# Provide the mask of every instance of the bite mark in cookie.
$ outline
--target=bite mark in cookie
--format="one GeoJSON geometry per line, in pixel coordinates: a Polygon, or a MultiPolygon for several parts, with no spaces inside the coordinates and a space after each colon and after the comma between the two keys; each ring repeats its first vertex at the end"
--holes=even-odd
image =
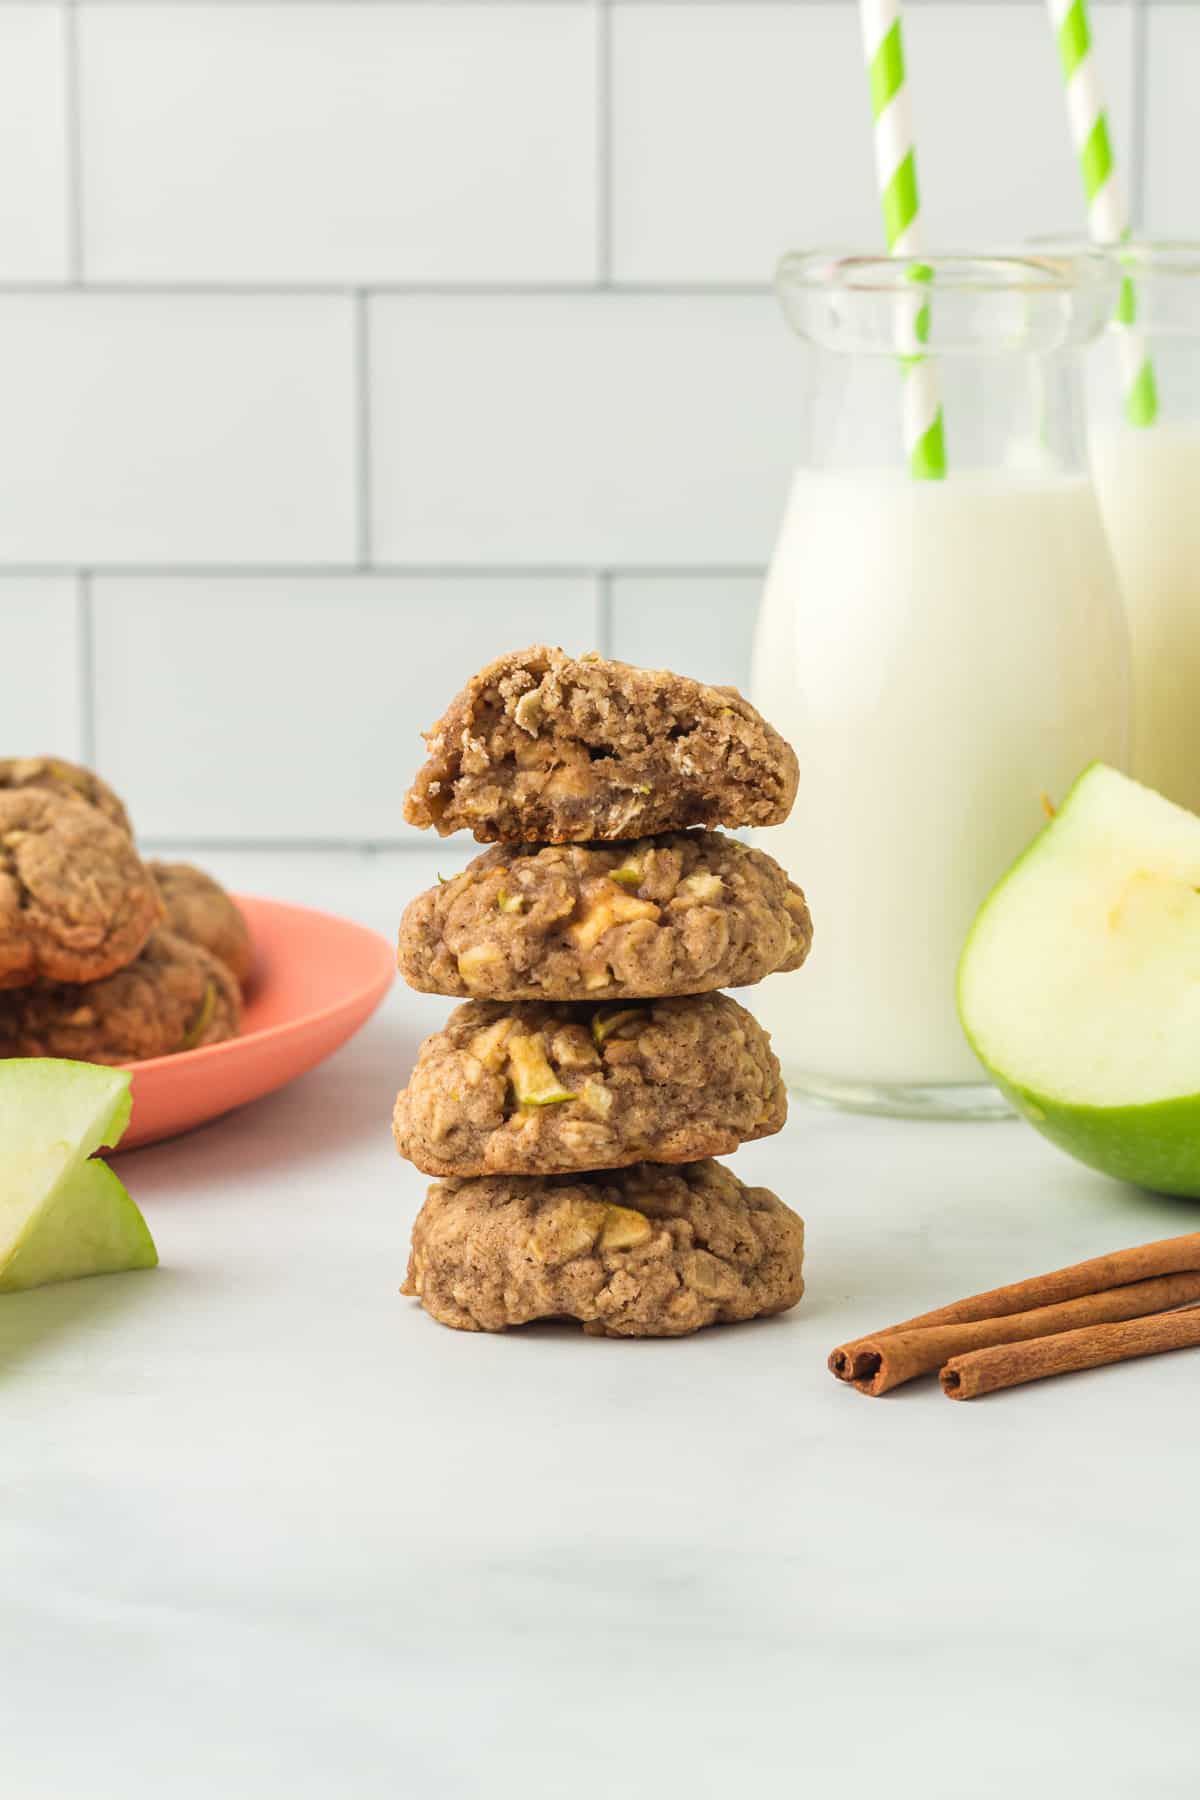
{"type": "Polygon", "coordinates": [[[571,658],[558,649],[540,646],[500,658],[471,679],[427,737],[429,755],[405,801],[405,819],[442,835],[469,828],[479,841],[558,843],[636,838],[698,825],[765,826],[785,820],[795,795],[798,772],[793,750],[737,691],[596,657],[571,658]]]}
{"type": "Polygon", "coordinates": [[[494,1332],[542,1318],[574,1318],[592,1335],[643,1337],[684,1335],[705,1326],[780,1312],[796,1305],[803,1293],[804,1223],[768,1189],[746,1187],[718,1162],[702,1161],[670,1169],[644,1164],[619,1171],[563,1178],[495,1177],[434,1185],[416,1221],[404,1293],[417,1296],[433,1318],[456,1329],[494,1332]]]}
{"type": "Polygon", "coordinates": [[[496,1172],[549,1173],[619,1167],[642,1161],[681,1163],[734,1150],[742,1142],[773,1134],[786,1121],[786,1091],[767,1034],[744,1008],[725,995],[716,994],[608,1007],[470,1002],[456,1009],[443,1030],[425,1041],[408,1086],[398,1097],[393,1124],[399,1151],[427,1174],[469,1177],[496,1172]]]}
{"type": "Polygon", "coordinates": [[[241,1021],[241,996],[236,980],[226,965],[203,949],[162,929],[153,933],[139,956],[129,965],[99,981],[79,985],[49,984],[0,993],[0,1056],[47,1056],[118,1065],[172,1054],[220,1042],[237,1035],[241,1021]]]}
{"type": "Polygon", "coordinates": [[[407,983],[421,991],[480,998],[570,1000],[666,997],[748,985],[803,964],[813,932],[803,894],[770,857],[718,832],[693,831],[630,843],[490,848],[457,877],[419,895],[405,911],[400,930],[398,965],[407,983]]]}
{"type": "Polygon", "coordinates": [[[134,958],[163,914],[158,892],[127,834],[89,804],[33,787],[0,791],[0,989],[21,986],[40,980],[83,983],[101,978],[134,958]]]}

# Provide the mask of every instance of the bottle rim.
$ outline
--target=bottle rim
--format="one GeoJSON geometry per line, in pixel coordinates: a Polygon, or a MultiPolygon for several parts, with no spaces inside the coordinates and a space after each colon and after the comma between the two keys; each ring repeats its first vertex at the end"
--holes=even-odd
{"type": "MultiPolygon", "coordinates": [[[[941,252],[922,256],[898,256],[822,247],[785,252],[777,266],[776,285],[822,291],[834,288],[849,293],[911,295],[913,282],[928,286],[939,292],[1015,294],[1071,293],[1113,287],[1118,278],[1112,249],[1062,239],[1046,240],[1046,247],[1014,250],[941,252]]],[[[1200,271],[1200,243],[1194,247],[1200,271]]]]}
{"type": "MultiPolygon", "coordinates": [[[[1122,272],[1137,280],[1168,280],[1200,278],[1200,240],[1130,236],[1119,243],[1109,246],[1089,246],[1101,250],[1115,261],[1122,272]]],[[[1030,239],[1031,247],[1039,254],[1077,254],[1089,248],[1088,241],[1072,234],[1051,234],[1030,239]]]]}
{"type": "Polygon", "coordinates": [[[871,355],[985,356],[1000,353],[1048,354],[1080,348],[1098,337],[1116,312],[1123,272],[1110,252],[1093,246],[1050,251],[1032,248],[893,257],[828,248],[789,251],[777,265],[775,289],[786,319],[803,339],[823,349],[871,355]]]}

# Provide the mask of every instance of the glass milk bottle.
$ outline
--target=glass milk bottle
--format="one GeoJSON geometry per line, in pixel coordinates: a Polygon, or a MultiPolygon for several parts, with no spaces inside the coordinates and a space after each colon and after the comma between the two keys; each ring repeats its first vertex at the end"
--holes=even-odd
{"type": "Polygon", "coordinates": [[[1086,464],[1080,348],[1102,331],[1116,302],[1117,273],[1109,258],[1089,255],[895,260],[792,254],[781,265],[777,285],[788,320],[810,347],[810,403],[801,455],[763,596],[755,640],[752,693],[757,706],[796,746],[802,773],[792,817],[762,843],[806,890],[815,922],[814,948],[802,974],[771,978],[754,996],[792,1086],[812,1097],[858,1109],[925,1116],[987,1117],[1005,1112],[960,1031],[955,1006],[956,965],[976,908],[1090,760],[1125,761],[1129,705],[1128,647],[1118,588],[1086,464]],[[915,480],[903,448],[900,343],[911,342],[913,292],[929,300],[926,341],[944,409],[947,475],[915,480]]]}
{"type": "Polygon", "coordinates": [[[1118,572],[1131,632],[1133,683],[1132,773],[1192,811],[1200,811],[1200,244],[1151,243],[1124,247],[1119,253],[1132,282],[1137,318],[1136,332],[1114,323],[1103,346],[1091,360],[1090,420],[1095,481],[1118,572]],[[1144,386],[1130,396],[1130,373],[1149,359],[1153,384],[1149,404],[1144,386]]]}

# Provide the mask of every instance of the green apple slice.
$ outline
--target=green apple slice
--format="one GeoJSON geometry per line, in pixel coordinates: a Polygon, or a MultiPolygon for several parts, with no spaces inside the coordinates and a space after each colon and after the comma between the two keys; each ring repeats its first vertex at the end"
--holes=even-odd
{"type": "Polygon", "coordinates": [[[1043,1134],[1085,1163],[1125,1180],[1165,1193],[1200,1197],[1200,819],[1103,764],[1086,770],[1057,814],[987,899],[969,934],[959,969],[958,998],[962,1024],[977,1055],[1011,1101],[1043,1134]]]}
{"type": "Polygon", "coordinates": [[[130,1076],[122,1071],[59,1059],[10,1059],[0,1061],[0,1293],[96,1274],[155,1266],[158,1257],[148,1228],[120,1180],[103,1163],[88,1160],[96,1149],[118,1142],[131,1112],[130,1076]]]}

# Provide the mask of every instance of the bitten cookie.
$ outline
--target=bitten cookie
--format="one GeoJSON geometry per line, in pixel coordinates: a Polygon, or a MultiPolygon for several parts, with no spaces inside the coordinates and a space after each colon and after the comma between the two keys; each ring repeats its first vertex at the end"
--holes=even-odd
{"type": "Polygon", "coordinates": [[[33,787],[0,791],[0,989],[25,985],[40,979],[83,983],[105,977],[134,958],[163,914],[159,893],[126,833],[90,805],[33,787]]]}
{"type": "Polygon", "coordinates": [[[189,863],[150,861],[147,866],[161,893],[166,911],[166,929],[220,958],[231,970],[244,989],[251,973],[253,950],[247,922],[235,902],[217,881],[189,863]]]}
{"type": "Polygon", "coordinates": [[[398,967],[408,984],[420,991],[498,999],[593,1000],[689,994],[754,984],[773,972],[791,971],[802,965],[811,944],[812,924],[803,894],[770,856],[716,832],[695,831],[617,845],[510,846],[488,849],[453,879],[421,894],[407,907],[400,926],[398,967]]]}
{"type": "Polygon", "coordinates": [[[134,835],[126,808],[115,792],[92,771],[62,758],[46,756],[17,758],[0,758],[0,791],[34,788],[66,798],[78,798],[93,806],[128,835],[134,835]]]}
{"type": "Polygon", "coordinates": [[[621,1167],[641,1161],[679,1163],[733,1151],[740,1143],[775,1133],[786,1119],[786,1092],[768,1036],[747,1011],[725,995],[715,994],[607,1008],[523,1003],[467,1002],[422,1046],[412,1078],[397,1100],[393,1125],[400,1152],[426,1174],[468,1177],[492,1173],[549,1173],[621,1167]]]}
{"type": "Polygon", "coordinates": [[[785,1311],[802,1297],[803,1221],[767,1189],[746,1187],[723,1165],[705,1160],[671,1169],[648,1165],[572,1178],[496,1177],[434,1185],[416,1221],[404,1293],[419,1297],[427,1313],[457,1329],[499,1331],[540,1318],[575,1318],[592,1335],[640,1337],[680,1336],[709,1325],[785,1311]]]}
{"type": "Polygon", "coordinates": [[[426,738],[429,755],[405,801],[404,816],[412,824],[444,834],[470,829],[479,841],[556,843],[637,838],[697,825],[768,826],[785,820],[795,796],[799,771],[793,750],[736,690],[706,685],[665,671],[648,671],[595,656],[573,659],[558,649],[539,646],[500,658],[473,677],[426,738]]]}
{"type": "Polygon", "coordinates": [[[238,1034],[241,1018],[241,998],[237,982],[225,964],[201,948],[162,930],[154,932],[135,962],[102,980],[80,985],[49,984],[0,994],[0,1056],[48,1056],[119,1065],[221,1042],[238,1034]]]}

